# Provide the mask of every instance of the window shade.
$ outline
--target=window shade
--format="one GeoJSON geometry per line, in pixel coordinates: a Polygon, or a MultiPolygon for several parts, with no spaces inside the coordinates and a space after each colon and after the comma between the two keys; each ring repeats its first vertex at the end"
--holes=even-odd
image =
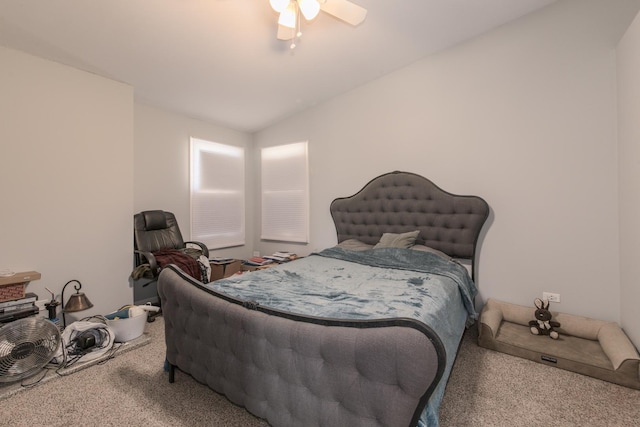
{"type": "Polygon", "coordinates": [[[307,142],[289,144],[261,149],[262,189],[262,225],[261,239],[270,240],[307,243],[308,239],[309,208],[308,183],[308,151],[307,142]]]}
{"type": "Polygon", "coordinates": [[[207,141],[191,137],[191,163],[190,167],[191,177],[190,181],[191,193],[191,239],[203,242],[211,249],[241,245],[245,244],[245,207],[244,174],[245,157],[243,148],[207,141]]]}

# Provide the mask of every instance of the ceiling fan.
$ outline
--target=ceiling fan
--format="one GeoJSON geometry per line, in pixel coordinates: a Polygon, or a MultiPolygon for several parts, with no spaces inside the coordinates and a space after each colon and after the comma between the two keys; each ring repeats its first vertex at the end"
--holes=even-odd
{"type": "Polygon", "coordinates": [[[321,10],[354,26],[356,26],[363,22],[367,14],[367,10],[360,6],[355,4],[348,0],[270,0],[271,7],[279,13],[277,38],[280,40],[294,40],[291,45],[291,49],[295,48],[295,38],[301,36],[300,27],[300,14],[307,20],[311,20],[315,18],[321,10]]]}

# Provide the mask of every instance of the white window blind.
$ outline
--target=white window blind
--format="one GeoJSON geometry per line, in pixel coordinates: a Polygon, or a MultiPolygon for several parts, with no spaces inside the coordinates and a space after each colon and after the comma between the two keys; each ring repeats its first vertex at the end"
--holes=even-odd
{"type": "Polygon", "coordinates": [[[289,144],[261,149],[262,189],[262,226],[261,238],[267,240],[308,243],[309,213],[308,168],[308,142],[289,144]]]}
{"type": "Polygon", "coordinates": [[[211,249],[241,245],[245,243],[245,186],[244,177],[245,159],[244,148],[207,141],[191,137],[190,185],[191,201],[191,239],[203,242],[211,249]]]}

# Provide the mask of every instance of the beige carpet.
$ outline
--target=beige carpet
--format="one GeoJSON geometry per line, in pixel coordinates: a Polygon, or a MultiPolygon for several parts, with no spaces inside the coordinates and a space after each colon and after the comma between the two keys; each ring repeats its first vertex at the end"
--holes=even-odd
{"type": "Polygon", "coordinates": [[[103,355],[92,360],[84,362],[81,359],[76,363],[64,368],[50,365],[48,369],[44,369],[39,373],[23,380],[9,383],[0,383],[0,400],[5,399],[15,394],[29,390],[32,388],[63,377],[74,374],[81,370],[89,368],[96,365],[107,363],[114,357],[148,344],[151,342],[151,334],[142,334],[141,336],[124,343],[115,343],[111,350],[103,355]]]}
{"type": "Polygon", "coordinates": [[[444,396],[440,414],[441,426],[446,427],[484,426],[507,427],[529,426],[624,427],[640,426],[640,391],[617,385],[477,346],[477,331],[475,327],[465,335],[444,396]]]}
{"type": "MultiPolygon", "coordinates": [[[[263,427],[268,425],[182,373],[177,371],[175,384],[169,384],[163,365],[164,355],[163,320],[160,316],[154,323],[148,324],[145,333],[152,338],[149,344],[117,356],[105,364],[91,367],[65,377],[26,390],[0,401],[0,425],[13,426],[162,426],[232,426],[263,427]]],[[[478,347],[475,343],[477,337],[473,329],[464,338],[441,408],[441,427],[484,426],[640,426],[640,392],[478,347]]]]}

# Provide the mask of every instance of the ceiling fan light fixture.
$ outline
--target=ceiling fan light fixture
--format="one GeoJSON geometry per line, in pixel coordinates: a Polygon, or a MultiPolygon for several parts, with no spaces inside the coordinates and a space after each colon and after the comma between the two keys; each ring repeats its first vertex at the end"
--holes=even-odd
{"type": "Polygon", "coordinates": [[[334,17],[354,26],[359,25],[366,18],[367,10],[348,0],[269,0],[272,8],[279,13],[277,37],[278,40],[292,40],[291,49],[296,47],[295,39],[301,37],[300,27],[302,23],[302,19],[300,15],[304,16],[305,20],[314,20],[322,9],[322,11],[334,17]]]}
{"type": "Polygon", "coordinates": [[[279,13],[280,13],[286,9],[290,2],[289,0],[270,0],[270,4],[273,9],[274,10],[279,13]]]}
{"type": "Polygon", "coordinates": [[[280,14],[278,24],[286,27],[296,29],[297,16],[296,3],[292,0],[287,6],[280,14]]]}
{"type": "Polygon", "coordinates": [[[305,19],[310,20],[314,19],[318,14],[320,10],[320,5],[317,0],[298,0],[298,5],[305,19]]]}

